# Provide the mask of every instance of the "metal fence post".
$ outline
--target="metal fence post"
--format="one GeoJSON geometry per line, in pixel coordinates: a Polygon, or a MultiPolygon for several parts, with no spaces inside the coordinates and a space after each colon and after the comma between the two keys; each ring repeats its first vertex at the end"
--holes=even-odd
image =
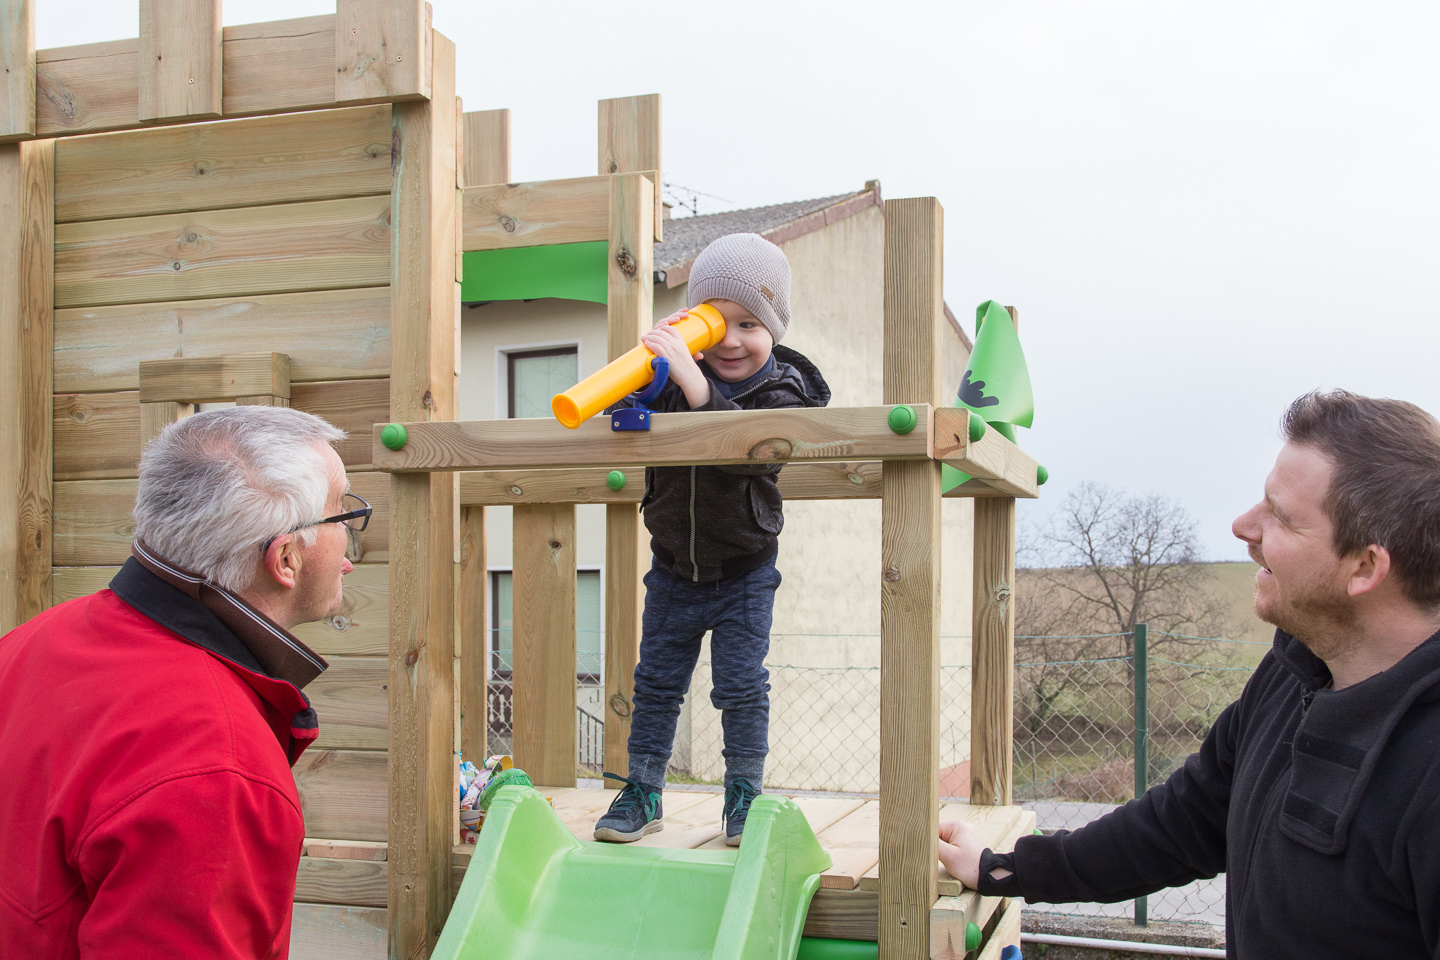
{"type": "MultiPolygon", "coordinates": [[[[1137,799],[1148,790],[1148,628],[1146,623],[1135,624],[1133,638],[1134,725],[1134,791],[1137,799]]],[[[1134,900],[1134,925],[1139,926],[1148,926],[1148,896],[1141,896],[1134,900]]]]}

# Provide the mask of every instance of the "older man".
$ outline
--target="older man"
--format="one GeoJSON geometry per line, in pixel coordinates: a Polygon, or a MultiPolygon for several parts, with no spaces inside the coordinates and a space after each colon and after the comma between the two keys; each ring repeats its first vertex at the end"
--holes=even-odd
{"type": "Polygon", "coordinates": [[[319,418],[290,409],[248,406],[201,413],[169,426],[147,447],[140,463],[134,553],[104,591],[54,607],[0,639],[0,943],[5,957],[86,958],[112,957],[283,958],[288,954],[292,899],[305,824],[290,766],[317,734],[316,716],[301,691],[327,664],[287,631],[294,625],[332,615],[341,603],[341,577],[349,571],[346,526],[362,530],[371,508],[348,492],[343,465],[330,445],[345,435],[319,418]]]}
{"type": "Polygon", "coordinates": [[[1255,612],[1277,627],[1275,641],[1239,700],[1222,712],[1198,753],[1162,785],[1081,830],[1020,839],[1013,854],[992,854],[965,825],[942,824],[941,858],[955,875],[984,894],[1018,896],[1039,902],[1119,901],[1227,871],[1227,953],[1239,958],[1440,958],[1440,424],[1414,405],[1336,392],[1301,396],[1283,417],[1285,443],[1265,484],[1263,500],[1236,520],[1233,529],[1257,564],[1255,612]]]}

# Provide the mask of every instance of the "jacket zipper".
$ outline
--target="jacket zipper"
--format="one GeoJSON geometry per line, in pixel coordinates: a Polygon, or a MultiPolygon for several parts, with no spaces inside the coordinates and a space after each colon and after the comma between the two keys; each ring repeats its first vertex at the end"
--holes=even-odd
{"type": "Polygon", "coordinates": [[[1260,825],[1253,842],[1248,860],[1245,882],[1245,888],[1241,895],[1239,904],[1243,912],[1248,913],[1249,901],[1248,895],[1253,883],[1253,873],[1262,837],[1271,825],[1273,818],[1272,814],[1279,800],[1283,795],[1288,784],[1287,774],[1293,769],[1293,743],[1297,742],[1305,721],[1308,715],[1308,709],[1314,697],[1314,691],[1310,691],[1302,695],[1302,718],[1295,731],[1292,743],[1292,762],[1275,780],[1260,825]]]}
{"type": "Polygon", "coordinates": [[[689,543],[689,556],[692,566],[692,582],[699,583],[696,555],[696,522],[695,511],[696,489],[696,467],[691,465],[690,477],[689,518],[690,522],[689,543]]]}

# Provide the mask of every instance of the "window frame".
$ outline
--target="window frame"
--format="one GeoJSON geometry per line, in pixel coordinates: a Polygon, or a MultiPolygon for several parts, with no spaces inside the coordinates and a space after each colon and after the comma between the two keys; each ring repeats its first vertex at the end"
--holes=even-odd
{"type": "Polygon", "coordinates": [[[516,419],[515,412],[516,361],[561,356],[575,356],[576,362],[577,378],[579,374],[579,342],[538,347],[507,349],[502,351],[504,357],[505,395],[506,419],[516,419]]]}

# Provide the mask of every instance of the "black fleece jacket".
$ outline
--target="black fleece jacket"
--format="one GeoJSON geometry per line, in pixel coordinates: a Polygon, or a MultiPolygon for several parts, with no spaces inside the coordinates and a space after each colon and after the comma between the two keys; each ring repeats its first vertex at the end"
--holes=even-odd
{"type": "MultiPolygon", "coordinates": [[[[783,525],[782,498],[776,481],[782,464],[761,463],[732,465],[647,468],[642,508],[654,555],[677,576],[702,583],[734,577],[754,569],[776,554],[779,534],[783,525]]],[[[731,398],[712,386],[709,401],[695,411],[715,411],[825,406],[831,391],[817,368],[799,352],[778,344],[773,348],[774,368],[731,398]]],[[[691,410],[682,390],[671,380],[650,408],[660,413],[691,410]]],[[[698,364],[709,381],[719,380],[706,363],[698,364]]],[[[629,397],[608,409],[631,406],[629,397]]]]}
{"type": "Polygon", "coordinates": [[[1078,831],[1021,838],[1012,856],[984,853],[980,893],[1024,897],[1037,902],[1118,901],[1227,872],[1227,954],[1245,960],[1292,958],[1440,958],[1440,634],[1432,637],[1393,667],[1345,690],[1329,690],[1329,668],[1292,636],[1280,632],[1239,699],[1223,711],[1200,749],[1162,785],[1078,831]],[[999,882],[986,877],[997,866],[1009,866],[1015,874],[999,882]]]}

